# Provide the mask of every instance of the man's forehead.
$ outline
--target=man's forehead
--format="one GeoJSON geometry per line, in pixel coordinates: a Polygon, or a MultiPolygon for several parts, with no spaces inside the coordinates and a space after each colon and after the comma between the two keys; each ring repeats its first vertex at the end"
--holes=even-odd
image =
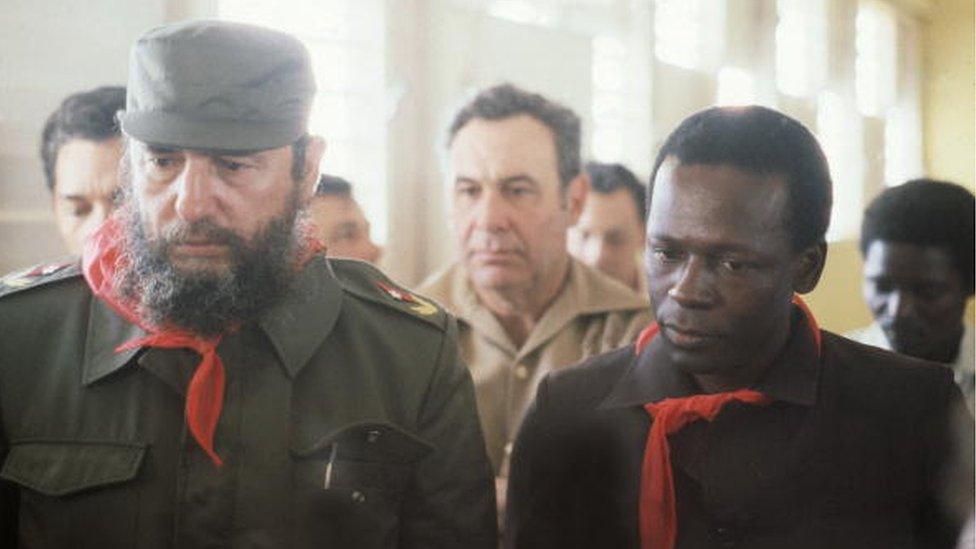
{"type": "Polygon", "coordinates": [[[474,118],[460,129],[451,143],[450,154],[452,165],[455,171],[478,168],[499,171],[510,169],[524,170],[528,168],[557,170],[555,141],[551,131],[547,126],[528,115],[517,115],[508,118],[493,120],[474,118]]]}
{"type": "Polygon", "coordinates": [[[620,227],[632,224],[642,225],[638,206],[630,192],[626,189],[621,188],[608,193],[593,191],[588,193],[583,212],[581,216],[580,223],[610,227],[620,227]]]}
{"type": "Polygon", "coordinates": [[[727,165],[672,164],[662,166],[655,180],[648,223],[648,236],[654,238],[669,236],[683,239],[720,242],[748,247],[750,242],[771,239],[788,241],[788,199],[785,186],[775,177],[762,176],[727,165]]]}
{"type": "Polygon", "coordinates": [[[875,240],[869,245],[867,255],[865,259],[865,275],[871,277],[909,278],[920,280],[942,279],[956,272],[951,252],[947,249],[939,246],[880,240],[875,240]]]}

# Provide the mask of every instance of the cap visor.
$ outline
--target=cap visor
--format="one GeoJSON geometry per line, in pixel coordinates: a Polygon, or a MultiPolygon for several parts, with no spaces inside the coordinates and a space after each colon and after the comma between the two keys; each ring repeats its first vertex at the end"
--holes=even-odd
{"type": "Polygon", "coordinates": [[[128,136],[139,141],[157,146],[185,149],[245,152],[279,148],[290,144],[306,133],[304,122],[291,120],[258,121],[234,119],[208,119],[162,112],[145,111],[121,114],[121,130],[128,136]]]}

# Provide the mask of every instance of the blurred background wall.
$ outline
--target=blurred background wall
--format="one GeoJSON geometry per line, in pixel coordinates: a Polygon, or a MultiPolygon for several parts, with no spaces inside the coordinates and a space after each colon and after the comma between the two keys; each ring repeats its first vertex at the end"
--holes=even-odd
{"type": "Polygon", "coordinates": [[[320,91],[311,126],[329,142],[322,170],[351,179],[378,238],[387,248],[383,266],[403,283],[414,284],[452,258],[443,170],[444,128],[453,109],[475,88],[507,80],[544,93],[573,107],[584,119],[586,157],[625,163],[646,180],[658,145],[681,118],[708,105],[758,103],[781,109],[806,123],[821,139],[832,165],[836,199],[828,264],[822,284],[808,299],[824,326],[839,332],[866,323],[870,317],[860,298],[860,260],[856,244],[861,209],[882,188],[922,175],[947,178],[974,188],[974,2],[965,0],[473,0],[125,0],[6,0],[0,22],[0,271],[4,272],[63,254],[50,211],[50,196],[44,186],[37,144],[45,118],[67,94],[101,85],[125,83],[128,46],[144,31],[161,23],[189,18],[222,18],[262,23],[296,33],[312,50],[320,91]]]}

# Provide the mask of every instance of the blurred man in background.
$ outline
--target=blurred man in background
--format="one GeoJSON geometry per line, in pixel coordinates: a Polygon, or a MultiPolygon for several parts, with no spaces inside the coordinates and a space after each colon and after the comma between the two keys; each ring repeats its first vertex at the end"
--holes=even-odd
{"type": "Polygon", "coordinates": [[[864,258],[863,294],[875,320],[870,326],[847,334],[852,339],[915,357],[950,365],[972,410],[974,395],[975,341],[973,325],[963,322],[966,306],[974,291],[974,217],[976,213],[976,200],[971,192],[956,184],[928,179],[919,179],[885,190],[866,209],[861,229],[860,248],[864,258]]]}
{"type": "Polygon", "coordinates": [[[452,214],[454,235],[461,255],[459,261],[424,284],[420,291],[438,300],[459,317],[461,355],[471,370],[475,381],[479,410],[490,456],[498,474],[504,477],[511,443],[538,381],[548,372],[571,365],[581,359],[629,343],[650,319],[646,300],[592,268],[572,259],[566,248],[567,229],[578,220],[586,198],[588,182],[580,160],[580,119],[571,110],[542,96],[505,84],[483,90],[456,114],[449,128],[449,182],[453,190],[452,214]]]}
{"type": "Polygon", "coordinates": [[[580,219],[569,231],[568,245],[570,253],[578,260],[614,278],[642,295],[646,294],[643,267],[643,251],[645,239],[646,205],[644,188],[633,173],[623,165],[589,162],[585,168],[590,180],[590,187],[580,219]]]}
{"type": "Polygon", "coordinates": [[[352,185],[343,178],[322,174],[307,208],[308,214],[316,226],[316,234],[325,245],[330,256],[358,259],[374,264],[378,263],[383,249],[372,240],[370,234],[370,224],[352,193],[352,185]]]}
{"type": "Polygon", "coordinates": [[[125,107],[125,88],[112,85],[74,94],[66,98],[48,118],[43,130],[40,150],[46,183],[53,196],[53,203],[57,227],[69,251],[76,254],[81,252],[85,238],[104,221],[113,208],[119,186],[118,169],[123,149],[116,114],[125,107]]]}

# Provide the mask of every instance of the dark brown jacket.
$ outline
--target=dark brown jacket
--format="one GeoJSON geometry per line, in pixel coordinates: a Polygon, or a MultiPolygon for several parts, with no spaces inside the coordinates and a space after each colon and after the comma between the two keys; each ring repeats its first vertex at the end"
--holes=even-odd
{"type": "MultiPolygon", "coordinates": [[[[711,422],[697,421],[670,438],[678,511],[678,548],[741,547],[758,548],[925,548],[954,547],[955,538],[973,502],[973,424],[949,369],[868,347],[823,331],[822,359],[817,358],[810,331],[803,326],[795,331],[785,351],[756,388],[773,397],[771,406],[731,403],[711,422]]],[[[695,384],[666,359],[657,340],[635,358],[633,345],[592,359],[575,368],[551,375],[539,387],[537,398],[523,424],[515,446],[508,495],[507,548],[638,548],[638,498],[641,462],[650,422],[643,403],[694,394],[695,384]]]]}
{"type": "Polygon", "coordinates": [[[7,280],[0,287],[0,546],[35,548],[192,548],[196,547],[491,548],[495,546],[495,510],[492,475],[476,415],[473,389],[467,370],[457,359],[455,323],[450,316],[427,302],[399,300],[377,284],[392,285],[381,273],[361,262],[326,260],[318,256],[305,267],[291,294],[254,324],[224,338],[218,349],[227,371],[225,403],[216,432],[215,448],[226,464],[217,469],[187,434],[184,418],[185,387],[199,357],[187,350],[144,349],[115,354],[116,346],[143,333],[93,297],[74,267],[7,280]]]}

